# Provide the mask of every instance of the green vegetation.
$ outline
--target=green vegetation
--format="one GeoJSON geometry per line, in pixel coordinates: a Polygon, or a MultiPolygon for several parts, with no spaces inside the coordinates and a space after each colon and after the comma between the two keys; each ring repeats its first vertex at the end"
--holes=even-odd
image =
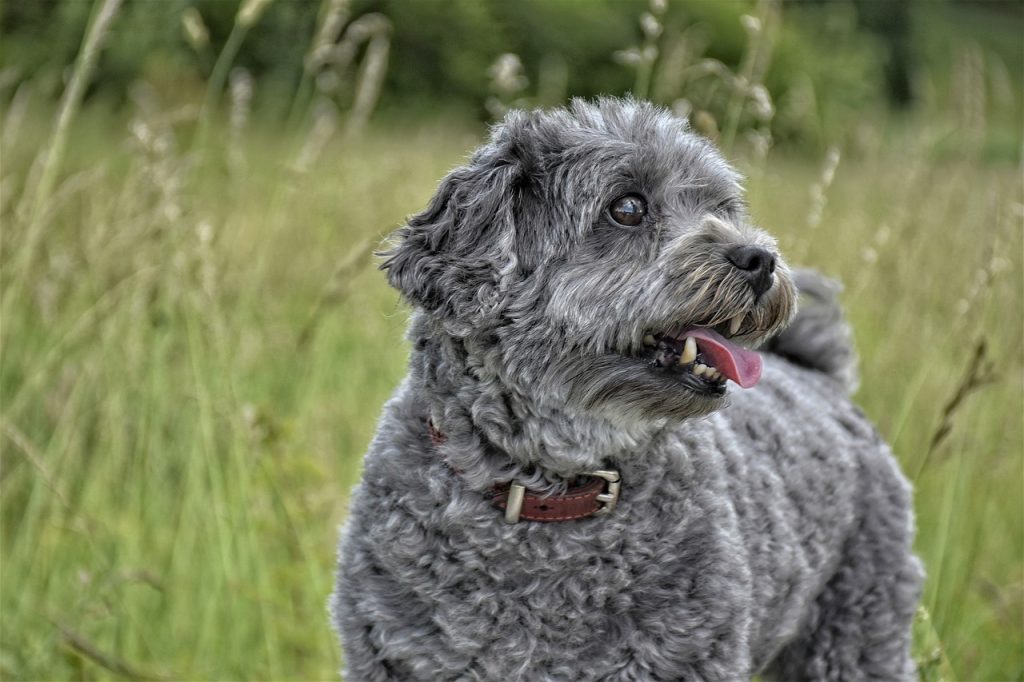
{"type": "MultiPolygon", "coordinates": [[[[180,92],[161,84],[161,71],[118,96],[63,102],[65,133],[57,134],[47,78],[3,90],[0,187],[0,676],[4,679],[330,679],[341,660],[324,611],[332,580],[336,531],[381,405],[404,372],[406,310],[373,266],[371,251],[388,231],[427,202],[439,177],[463,158],[485,132],[475,119],[487,96],[540,98],[537,90],[491,92],[446,118],[387,110],[362,129],[350,107],[375,81],[365,74],[367,47],[342,75],[348,96],[331,96],[330,112],[312,74],[277,91],[292,92],[280,117],[259,102],[263,76],[232,71],[220,115],[202,108],[215,62],[235,16],[233,7],[203,70],[180,92]]],[[[1022,67],[1000,51],[1020,26],[957,5],[947,11],[986,39],[947,44],[950,17],[930,14],[921,108],[897,116],[874,102],[853,122],[841,116],[824,125],[822,107],[792,110],[772,76],[779,54],[761,72],[772,110],[761,117],[756,97],[729,84],[768,40],[814,55],[816,45],[800,37],[801,16],[771,15],[769,2],[756,14],[767,33],[752,36],[734,17],[740,48],[729,58],[715,41],[683,65],[714,57],[726,70],[669,96],[670,65],[660,60],[647,75],[607,58],[604,66],[630,88],[643,80],[668,103],[686,94],[696,124],[733,139],[728,151],[748,176],[751,213],[779,239],[791,263],[812,265],[842,280],[862,359],[860,403],[890,441],[916,487],[918,548],[929,574],[915,645],[924,680],[1024,680],[1024,578],[1022,269],[1024,256],[1019,127],[1022,67]]],[[[109,36],[116,47],[122,20],[156,3],[127,4],[109,36]]],[[[668,28],[655,39],[664,56],[680,39],[668,28]]],[[[90,80],[113,78],[102,56],[90,80]]],[[[653,39],[633,34],[621,49],[653,39]]],[[[81,12],[86,3],[66,3],[62,12],[81,12]]],[[[816,102],[843,102],[818,89],[816,102]]],[[[317,13],[303,27],[315,33],[317,13]]]]}

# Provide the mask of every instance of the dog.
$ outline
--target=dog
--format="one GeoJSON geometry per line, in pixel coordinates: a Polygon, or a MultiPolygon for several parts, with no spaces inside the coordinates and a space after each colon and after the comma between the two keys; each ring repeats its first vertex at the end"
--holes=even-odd
{"type": "Polygon", "coordinates": [[[886,444],[848,397],[856,382],[855,356],[832,282],[810,271],[789,271],[770,236],[751,225],[738,175],[710,143],[662,108],[635,100],[606,98],[547,111],[511,112],[467,163],[444,178],[428,207],[399,229],[381,267],[413,310],[408,335],[412,348],[408,375],[384,409],[342,532],[331,616],[342,642],[346,680],[750,680],[914,680],[910,632],[924,572],[912,551],[911,489],[886,444]]]}

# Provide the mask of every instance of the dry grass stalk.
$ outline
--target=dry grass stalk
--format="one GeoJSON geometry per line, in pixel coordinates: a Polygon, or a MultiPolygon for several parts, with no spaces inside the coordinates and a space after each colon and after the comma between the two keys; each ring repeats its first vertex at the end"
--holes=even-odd
{"type": "Polygon", "coordinates": [[[218,108],[218,103],[228,78],[232,64],[248,32],[258,21],[272,0],[245,0],[240,7],[229,35],[215,63],[208,82],[203,105],[200,114],[199,127],[195,145],[200,149],[204,147],[209,134],[209,128],[218,108]]]}
{"type": "Polygon", "coordinates": [[[168,680],[174,678],[145,671],[135,665],[104,651],[81,634],[59,623],[54,623],[61,635],[61,643],[75,653],[91,661],[97,665],[119,676],[134,680],[168,680]]]}
{"type": "MultiPolygon", "coordinates": [[[[32,465],[39,473],[47,487],[64,507],[70,511],[74,510],[67,497],[62,491],[52,473],[49,469],[42,454],[23,432],[8,421],[4,420],[0,422],[0,432],[8,438],[25,456],[32,465]]],[[[1,472],[4,467],[0,467],[1,472]]]]}
{"type": "Polygon", "coordinates": [[[496,120],[503,118],[510,108],[516,105],[516,98],[520,96],[529,85],[529,80],[523,71],[523,65],[519,55],[512,53],[505,53],[498,56],[488,69],[491,90],[494,94],[485,100],[485,106],[492,117],[496,120]]]}
{"type": "Polygon", "coordinates": [[[351,291],[351,282],[354,277],[364,266],[370,262],[370,257],[373,253],[374,244],[373,240],[365,240],[350,251],[344,259],[340,260],[328,281],[321,291],[304,325],[297,338],[296,347],[300,349],[306,347],[313,335],[328,306],[337,305],[346,299],[351,291]]]}
{"type": "Polygon", "coordinates": [[[809,206],[806,221],[807,229],[803,238],[801,253],[796,257],[799,262],[807,258],[813,237],[821,223],[827,203],[827,194],[834,180],[836,171],[841,159],[841,154],[838,146],[832,145],[827,150],[820,174],[810,189],[809,206]]]}
{"type": "Polygon", "coordinates": [[[656,63],[661,52],[659,42],[664,29],[661,19],[667,9],[667,3],[663,0],[652,0],[649,4],[650,12],[644,12],[639,19],[640,27],[644,37],[643,44],[619,51],[614,54],[614,58],[619,62],[636,69],[636,79],[632,93],[638,98],[645,99],[649,97],[656,63]]]}
{"type": "Polygon", "coordinates": [[[778,0],[761,0],[758,4],[757,16],[744,15],[741,20],[748,35],[747,46],[739,70],[739,75],[732,79],[733,84],[732,93],[726,111],[726,121],[723,129],[722,144],[727,149],[731,149],[735,140],[743,113],[748,101],[753,101],[758,118],[769,121],[774,112],[767,89],[763,86],[762,81],[770,63],[774,41],[775,29],[780,12],[778,0]]]}
{"type": "Polygon", "coordinates": [[[315,37],[304,61],[304,69],[307,75],[313,74],[325,64],[344,27],[349,15],[349,0],[323,0],[320,16],[320,20],[315,37]]]}
{"type": "Polygon", "coordinates": [[[248,29],[256,23],[273,0],[244,0],[240,7],[236,16],[236,24],[248,29]]]}
{"type": "Polygon", "coordinates": [[[194,7],[189,7],[184,10],[181,18],[182,22],[182,26],[186,39],[189,44],[197,54],[204,54],[209,46],[209,32],[198,10],[194,7]]]}
{"type": "Polygon", "coordinates": [[[336,44],[323,42],[339,33],[348,15],[345,3],[335,2],[330,5],[316,39],[320,44],[311,49],[307,56],[303,76],[289,118],[289,126],[308,110],[307,92],[310,82],[315,82],[318,92],[312,102],[313,124],[288,167],[300,173],[307,173],[338,128],[339,109],[331,95],[347,75],[355,60],[360,47],[365,44],[366,48],[356,81],[354,98],[345,125],[345,136],[350,137],[362,131],[376,106],[386,73],[392,29],[390,20],[382,14],[373,13],[360,16],[349,24],[336,44]]]}
{"type": "Polygon", "coordinates": [[[918,679],[922,682],[946,682],[951,679],[949,675],[951,667],[942,642],[934,628],[934,622],[928,609],[922,603],[917,610],[914,627],[917,632],[917,636],[921,641],[923,651],[914,657],[918,668],[918,679]]]}
{"type": "MultiPolygon", "coordinates": [[[[316,103],[313,110],[313,123],[296,155],[294,160],[289,166],[293,171],[299,174],[304,174],[309,172],[312,166],[322,153],[330,139],[334,136],[337,129],[337,107],[328,99],[319,99],[316,103]]],[[[294,186],[289,186],[289,196],[294,186]]]]}
{"type": "Polygon", "coordinates": [[[988,384],[995,382],[998,377],[994,363],[987,358],[987,343],[985,337],[980,337],[975,345],[967,369],[951,397],[945,404],[941,413],[939,424],[933,432],[927,453],[921,465],[922,470],[929,457],[946,439],[952,431],[954,419],[957,412],[963,405],[969,395],[988,384]]]}
{"type": "Polygon", "coordinates": [[[391,23],[382,15],[368,15],[359,19],[374,18],[373,28],[357,82],[355,98],[346,125],[346,135],[351,136],[360,132],[365,126],[377,103],[386,72],[390,45],[391,23]]]}
{"type": "Polygon", "coordinates": [[[28,81],[18,86],[8,106],[0,135],[0,148],[9,149],[16,139],[26,115],[33,92],[28,81]]]}
{"type": "Polygon", "coordinates": [[[244,134],[248,124],[251,111],[251,105],[254,89],[254,79],[247,69],[239,67],[232,70],[229,79],[229,87],[231,102],[231,108],[229,122],[229,136],[228,163],[233,173],[238,174],[244,170],[246,158],[244,140],[244,134]]]}
{"type": "Polygon", "coordinates": [[[75,62],[69,83],[62,96],[59,106],[53,134],[47,147],[40,155],[41,163],[38,179],[32,192],[25,195],[27,215],[29,225],[25,244],[21,255],[23,267],[31,264],[36,246],[41,234],[44,222],[41,218],[47,201],[51,195],[66,149],[71,124],[78,111],[87,85],[90,81],[109,29],[119,10],[122,0],[102,0],[94,14],[75,62]]]}

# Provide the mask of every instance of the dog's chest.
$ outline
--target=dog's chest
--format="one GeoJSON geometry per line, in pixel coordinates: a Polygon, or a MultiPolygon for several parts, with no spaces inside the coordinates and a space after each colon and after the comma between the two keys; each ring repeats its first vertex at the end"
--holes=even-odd
{"type": "Polygon", "coordinates": [[[394,536],[377,545],[386,568],[400,572],[432,623],[440,624],[443,645],[463,650],[466,655],[492,661],[502,651],[519,658],[525,646],[536,649],[534,661],[573,660],[582,656],[598,666],[635,658],[634,649],[657,644],[695,655],[704,638],[692,634],[727,635],[742,628],[749,612],[751,579],[735,516],[726,498],[709,483],[671,476],[644,481],[635,478],[615,514],[574,522],[504,524],[496,513],[489,523],[485,515],[494,512],[468,502],[472,493],[460,494],[438,514],[445,515],[465,505],[470,512],[464,524],[438,518],[424,525],[392,525],[396,529],[405,528],[406,537],[394,536]]]}
{"type": "Polygon", "coordinates": [[[677,679],[677,662],[706,659],[713,642],[732,642],[747,661],[738,660],[739,669],[765,661],[799,622],[813,566],[801,544],[809,520],[771,512],[787,494],[785,482],[766,461],[759,475],[751,451],[734,449],[727,439],[709,440],[701,430],[691,430],[622,468],[623,488],[619,506],[609,515],[562,523],[503,523],[500,513],[430,452],[391,451],[396,458],[369,459],[361,510],[368,525],[362,532],[366,580],[382,582],[384,599],[373,599],[376,625],[415,660],[436,660],[433,652],[444,651],[458,670],[478,669],[481,680],[501,677],[527,656],[536,670],[557,671],[564,665],[567,680],[577,660],[588,660],[596,678],[614,678],[625,661],[659,673],[644,678],[677,679]]]}

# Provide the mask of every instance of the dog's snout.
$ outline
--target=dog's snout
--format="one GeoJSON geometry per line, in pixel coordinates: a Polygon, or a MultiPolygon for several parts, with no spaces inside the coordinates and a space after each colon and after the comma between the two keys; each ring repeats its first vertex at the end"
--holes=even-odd
{"type": "Polygon", "coordinates": [[[773,283],[773,277],[776,267],[776,258],[771,252],[762,247],[750,245],[743,245],[732,248],[725,256],[733,265],[744,273],[756,295],[761,295],[770,289],[773,283]]]}

